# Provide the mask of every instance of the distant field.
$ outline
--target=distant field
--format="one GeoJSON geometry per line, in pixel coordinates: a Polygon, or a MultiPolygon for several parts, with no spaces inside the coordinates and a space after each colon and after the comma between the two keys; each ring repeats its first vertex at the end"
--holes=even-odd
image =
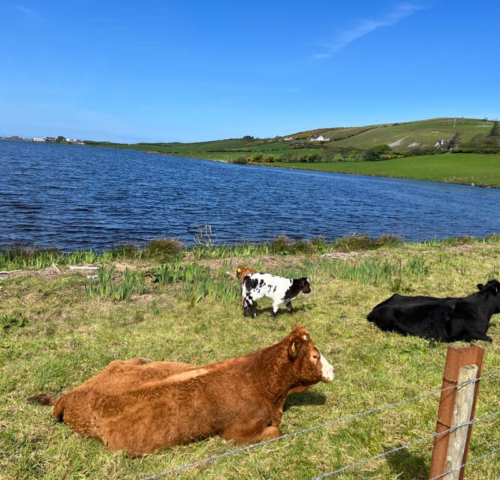
{"type": "Polygon", "coordinates": [[[382,144],[389,144],[393,149],[406,150],[412,147],[432,146],[439,140],[449,141],[457,131],[461,133],[461,142],[468,142],[474,135],[487,133],[492,129],[493,122],[477,119],[465,119],[440,118],[435,119],[396,124],[349,128],[325,132],[324,136],[333,140],[340,138],[342,139],[332,142],[335,146],[344,147],[368,148],[382,144]]]}
{"type": "Polygon", "coordinates": [[[376,162],[338,162],[312,163],[279,163],[267,164],[277,167],[368,175],[431,181],[462,184],[472,184],[500,188],[500,155],[470,154],[457,154],[445,153],[447,154],[413,157],[401,158],[376,162]]]}
{"type": "Polygon", "coordinates": [[[295,133],[281,137],[258,139],[251,137],[192,143],[165,143],[161,142],[151,143],[125,144],[117,144],[109,142],[99,142],[85,141],[89,145],[105,147],[120,148],[148,151],[199,158],[208,158],[207,153],[212,158],[225,160],[237,158],[238,154],[243,152],[268,153],[272,152],[278,156],[294,147],[303,148],[309,144],[310,138],[314,135],[320,134],[331,141],[324,144],[310,143],[311,147],[321,148],[327,146],[360,149],[364,149],[387,143],[395,151],[405,152],[414,147],[433,147],[438,140],[449,141],[455,133],[460,132],[462,143],[468,143],[476,134],[488,134],[494,123],[487,119],[450,118],[437,118],[428,120],[410,122],[352,127],[325,128],[295,133]],[[287,142],[283,138],[292,138],[287,142]]]}
{"type": "MultiPolygon", "coordinates": [[[[212,160],[229,161],[233,161],[242,156],[248,158],[261,153],[267,157],[272,156],[276,159],[291,148],[287,145],[284,145],[278,143],[268,144],[227,151],[208,151],[204,152],[188,151],[176,155],[194,158],[212,160]]],[[[313,149],[304,148],[300,149],[293,149],[294,154],[301,155],[313,153],[318,151],[318,149],[313,149]]],[[[170,152],[161,151],[161,153],[169,154],[170,152]]]]}

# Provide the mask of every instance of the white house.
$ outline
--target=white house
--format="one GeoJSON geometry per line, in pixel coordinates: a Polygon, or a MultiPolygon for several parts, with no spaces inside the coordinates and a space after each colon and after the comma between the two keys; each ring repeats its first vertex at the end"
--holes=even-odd
{"type": "Polygon", "coordinates": [[[289,141],[293,140],[293,137],[286,137],[285,136],[284,141],[289,141]]]}
{"type": "Polygon", "coordinates": [[[329,139],[325,138],[321,135],[315,135],[310,138],[310,141],[329,141],[329,139]]]}
{"type": "Polygon", "coordinates": [[[45,138],[42,138],[37,137],[33,138],[33,141],[36,142],[44,142],[46,141],[45,138]]]}

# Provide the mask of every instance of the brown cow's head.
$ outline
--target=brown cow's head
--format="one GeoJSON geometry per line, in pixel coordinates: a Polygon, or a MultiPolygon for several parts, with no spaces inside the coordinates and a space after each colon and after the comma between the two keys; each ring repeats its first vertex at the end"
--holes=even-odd
{"type": "Polygon", "coordinates": [[[314,344],[310,337],[309,333],[304,327],[296,326],[293,331],[289,334],[285,340],[288,347],[288,357],[292,363],[292,372],[297,382],[302,383],[316,383],[320,381],[327,382],[331,382],[334,377],[334,369],[330,363],[324,358],[314,344]]]}

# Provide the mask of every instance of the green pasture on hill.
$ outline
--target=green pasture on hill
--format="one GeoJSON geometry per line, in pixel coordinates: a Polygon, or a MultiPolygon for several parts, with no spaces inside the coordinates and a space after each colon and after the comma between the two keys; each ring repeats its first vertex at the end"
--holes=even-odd
{"type": "MultiPolygon", "coordinates": [[[[400,244],[389,238],[374,242],[364,237],[341,239],[334,248],[323,243],[291,245],[282,240],[264,248],[244,247],[214,250],[207,248],[183,253],[182,259],[173,243],[162,242],[168,254],[162,260],[160,244],[150,245],[143,255],[132,249],[100,257],[89,252],[57,257],[55,253],[33,253],[31,257],[13,251],[0,258],[3,270],[27,263],[25,268],[50,267],[41,271],[3,275],[0,285],[0,477],[4,479],[39,479],[82,478],[137,479],[234,449],[232,444],[217,437],[177,447],[140,458],[127,458],[123,453],[111,454],[100,442],[77,435],[65,425],[54,422],[50,408],[26,403],[26,397],[46,391],[58,397],[103,369],[112,360],[136,357],[184,362],[201,365],[240,356],[280,341],[297,323],[306,326],[325,357],[336,367],[334,382],[322,384],[287,399],[281,426],[283,433],[290,433],[441,388],[447,344],[382,332],[365,319],[372,307],[395,292],[418,295],[461,296],[474,292],[477,283],[500,277],[500,241],[497,236],[482,240],[454,239],[450,241],[400,244]],[[279,316],[272,318],[270,299],[258,301],[260,314],[255,318],[242,317],[239,281],[227,275],[240,263],[276,274],[309,277],[313,293],[299,296],[294,302],[295,315],[288,314],[282,305],[279,316]],[[67,263],[102,265],[97,280],[85,277],[89,272],[69,271],[67,263]],[[59,273],[51,266],[59,258],[59,273]]],[[[435,432],[439,395],[321,429],[186,470],[167,479],[308,479],[428,436],[435,432]]],[[[432,440],[339,474],[338,479],[427,479],[432,440]]],[[[474,460],[498,446],[500,419],[495,416],[474,426],[468,459],[474,460]]],[[[488,332],[494,343],[476,342],[486,350],[483,375],[500,370],[500,315],[496,315],[488,332]]],[[[481,382],[476,418],[499,410],[500,379],[481,382]]],[[[495,479],[500,471],[500,455],[489,455],[467,470],[468,480],[495,479]]]]}
{"type": "Polygon", "coordinates": [[[393,149],[405,151],[414,146],[432,146],[439,140],[449,141],[456,132],[460,132],[462,142],[466,143],[477,134],[488,134],[494,123],[481,119],[455,118],[437,118],[433,119],[395,124],[379,125],[337,130],[323,133],[323,135],[336,141],[331,142],[334,146],[343,147],[370,148],[377,145],[386,144],[390,145],[393,149]]]}
{"type": "Polygon", "coordinates": [[[297,163],[274,163],[269,165],[279,167],[330,172],[379,176],[471,185],[470,184],[500,188],[500,155],[445,153],[447,154],[400,158],[375,162],[349,162],[297,163]]]}

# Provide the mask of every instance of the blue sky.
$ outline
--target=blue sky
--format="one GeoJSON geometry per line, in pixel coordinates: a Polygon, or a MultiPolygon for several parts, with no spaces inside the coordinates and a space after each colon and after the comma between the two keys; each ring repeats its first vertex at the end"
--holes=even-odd
{"type": "Polygon", "coordinates": [[[313,128],[393,122],[444,116],[500,117],[499,75],[500,3],[492,1],[462,1],[426,0],[421,2],[359,1],[317,1],[311,4],[293,1],[190,1],[146,0],[142,2],[79,0],[52,1],[0,0],[0,135],[61,136],[126,142],[149,141],[195,141],[251,135],[262,137],[275,136],[313,128]]]}

